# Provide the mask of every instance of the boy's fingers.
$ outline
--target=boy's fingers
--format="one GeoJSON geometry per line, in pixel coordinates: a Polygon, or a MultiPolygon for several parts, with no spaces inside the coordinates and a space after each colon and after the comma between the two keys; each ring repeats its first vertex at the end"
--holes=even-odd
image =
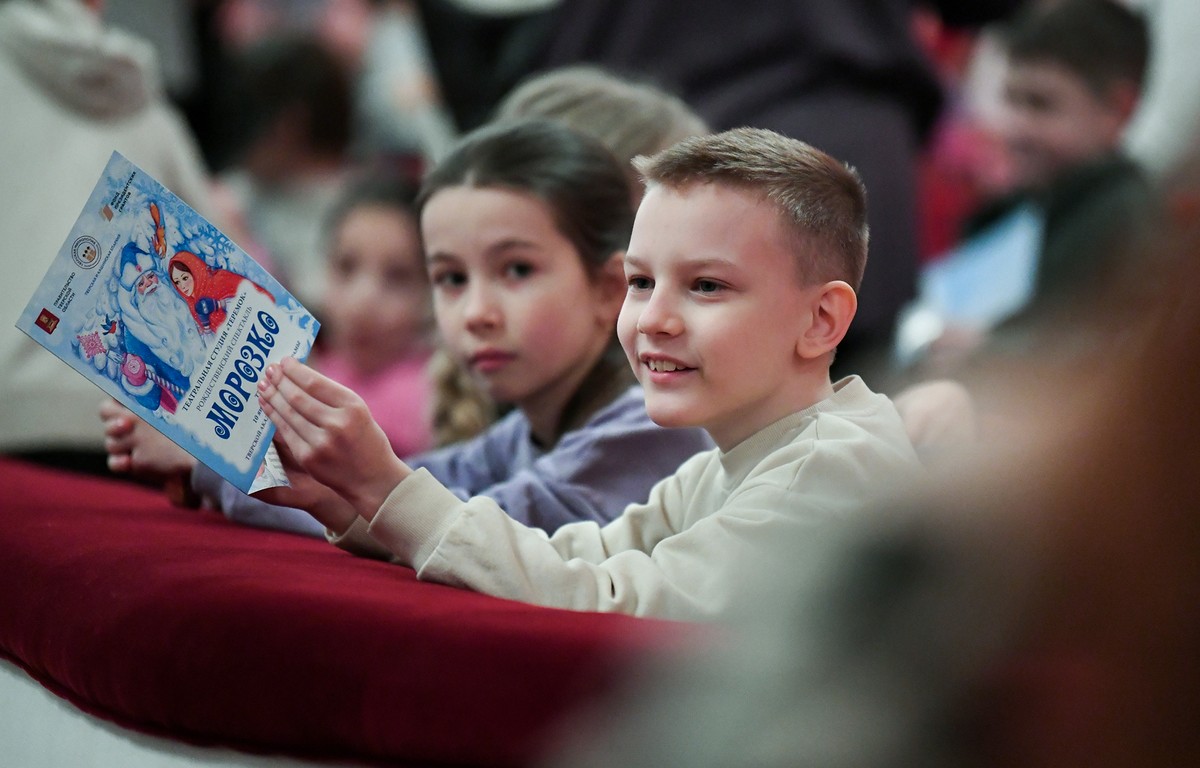
{"type": "Polygon", "coordinates": [[[291,358],[284,358],[279,367],[282,374],[280,383],[284,381],[290,381],[315,399],[327,405],[336,406],[346,404],[353,396],[348,389],[316,371],[310,367],[291,358]]]}
{"type": "Polygon", "coordinates": [[[260,392],[260,400],[267,414],[275,424],[279,435],[295,453],[297,448],[311,446],[321,430],[296,410],[291,403],[278,388],[270,387],[264,392],[260,392]]]}
{"type": "Polygon", "coordinates": [[[277,437],[282,440],[287,441],[293,439],[294,431],[291,421],[294,417],[290,407],[275,388],[260,391],[260,403],[264,411],[275,425],[277,437]]]}
{"type": "MultiPolygon", "coordinates": [[[[332,412],[332,407],[312,396],[310,392],[288,377],[284,376],[274,388],[272,397],[282,399],[287,405],[293,414],[315,426],[323,426],[328,420],[332,412]]],[[[279,400],[273,399],[273,404],[279,407],[279,400]]]]}

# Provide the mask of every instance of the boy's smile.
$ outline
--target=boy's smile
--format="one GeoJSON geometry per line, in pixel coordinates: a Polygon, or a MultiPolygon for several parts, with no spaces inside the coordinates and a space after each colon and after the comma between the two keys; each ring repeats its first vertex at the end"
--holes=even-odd
{"type": "Polygon", "coordinates": [[[671,374],[681,374],[695,369],[681,362],[664,357],[646,355],[641,358],[650,372],[650,376],[656,377],[655,380],[670,381],[672,377],[671,374]]]}
{"type": "Polygon", "coordinates": [[[648,413],[661,426],[703,426],[724,450],[764,427],[819,400],[824,390],[814,393],[813,376],[803,374],[811,363],[798,353],[799,340],[811,323],[811,299],[820,288],[802,286],[792,244],[774,205],[753,194],[716,182],[675,189],[652,184],[637,214],[626,262],[628,291],[618,325],[618,335],[645,393],[648,413]]]}

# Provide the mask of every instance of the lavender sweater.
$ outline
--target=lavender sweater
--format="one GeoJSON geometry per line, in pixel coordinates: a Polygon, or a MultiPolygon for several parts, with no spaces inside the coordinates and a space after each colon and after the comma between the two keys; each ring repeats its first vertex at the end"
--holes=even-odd
{"type": "MultiPolygon", "coordinates": [[[[714,447],[708,435],[701,429],[665,429],[654,424],[645,412],[642,389],[635,385],[598,411],[581,427],[564,434],[556,445],[548,451],[538,448],[531,439],[529,422],[516,409],[477,438],[405,460],[414,469],[423,468],[464,501],[473,496],[487,496],[516,521],[551,532],[568,522],[593,521],[602,524],[618,517],[629,503],[645,502],[653,485],[695,454],[714,447]]],[[[244,494],[199,463],[191,476],[194,490],[214,500],[228,518],[254,526],[281,529],[323,537],[326,529],[303,510],[271,505],[244,494]]]]}

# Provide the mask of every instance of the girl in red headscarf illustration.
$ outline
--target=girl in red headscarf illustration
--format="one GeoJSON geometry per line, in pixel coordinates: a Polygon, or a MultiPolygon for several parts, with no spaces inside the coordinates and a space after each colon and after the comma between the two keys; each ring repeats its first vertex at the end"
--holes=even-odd
{"type": "Polygon", "coordinates": [[[273,295],[246,277],[231,271],[210,266],[195,254],[188,251],[179,251],[169,260],[167,272],[175,288],[189,306],[192,316],[201,331],[214,332],[227,317],[226,302],[236,295],[243,280],[274,301],[273,295]]]}

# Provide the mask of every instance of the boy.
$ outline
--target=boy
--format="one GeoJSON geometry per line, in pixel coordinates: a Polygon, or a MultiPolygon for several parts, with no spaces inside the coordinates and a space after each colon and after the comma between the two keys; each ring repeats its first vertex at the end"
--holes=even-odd
{"type": "Polygon", "coordinates": [[[1017,330],[1035,312],[1054,307],[1111,266],[1143,233],[1154,202],[1150,187],[1137,166],[1119,152],[1120,139],[1137,106],[1150,47],[1144,18],[1113,0],[1063,0],[1059,3],[1030,6],[1003,30],[1001,43],[1007,58],[1004,80],[1005,121],[1000,130],[1010,162],[1014,192],[985,206],[967,225],[967,236],[959,247],[934,263],[921,276],[920,299],[899,326],[898,351],[902,360],[910,360],[929,343],[945,364],[954,363],[984,341],[1017,330]]]}
{"type": "Polygon", "coordinates": [[[338,545],[384,555],[415,568],[420,578],[549,606],[684,619],[726,616],[777,542],[809,538],[815,522],[859,509],[882,485],[920,469],[897,412],[885,397],[871,393],[856,376],[831,384],[828,367],[857,307],[855,291],[865,267],[867,238],[865,193],[855,173],[824,153],[769,131],[742,129],[686,140],[635,165],[649,185],[635,222],[626,262],[628,290],[617,333],[643,388],[650,417],[663,426],[704,426],[719,447],[696,456],[654,487],[646,504],[631,504],[617,520],[603,527],[590,522],[570,524],[549,535],[514,522],[488,498],[458,499],[423,470],[414,473],[391,454],[354,449],[363,414],[354,412],[309,369],[291,360],[271,369],[260,390],[285,445],[307,472],[339,493],[355,510],[350,514],[311,509],[334,532],[338,545]]]}

